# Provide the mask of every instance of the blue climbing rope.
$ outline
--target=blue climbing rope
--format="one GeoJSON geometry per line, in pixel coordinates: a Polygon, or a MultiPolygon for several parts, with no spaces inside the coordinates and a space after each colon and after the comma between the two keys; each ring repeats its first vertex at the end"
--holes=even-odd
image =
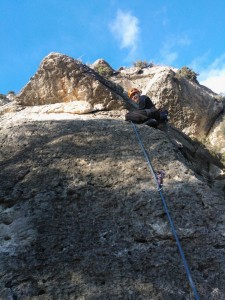
{"type": "Polygon", "coordinates": [[[167,206],[166,201],[163,195],[162,191],[162,187],[160,183],[158,181],[156,174],[154,170],[147,152],[144,147],[139,134],[135,125],[133,122],[131,122],[142,150],[150,169],[150,170],[157,185],[158,191],[160,195],[164,208],[170,224],[172,232],[176,241],[178,248],[180,254],[184,265],[189,282],[195,296],[195,300],[200,300],[198,293],[192,278],[188,265],[177,234],[176,231],[174,224],[170,215],[169,210],[167,206]]]}

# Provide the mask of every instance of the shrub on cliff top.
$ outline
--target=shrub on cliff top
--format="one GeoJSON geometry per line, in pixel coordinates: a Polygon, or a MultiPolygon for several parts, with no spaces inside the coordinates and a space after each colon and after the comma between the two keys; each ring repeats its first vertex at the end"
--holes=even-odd
{"type": "Polygon", "coordinates": [[[178,78],[182,78],[182,77],[187,79],[196,83],[198,83],[197,76],[200,74],[198,74],[191,69],[185,66],[183,67],[177,71],[177,76],[178,78]]]}
{"type": "Polygon", "coordinates": [[[137,67],[142,69],[143,68],[152,67],[155,65],[151,62],[143,61],[141,60],[139,60],[133,63],[134,68],[135,67],[137,67]]]}

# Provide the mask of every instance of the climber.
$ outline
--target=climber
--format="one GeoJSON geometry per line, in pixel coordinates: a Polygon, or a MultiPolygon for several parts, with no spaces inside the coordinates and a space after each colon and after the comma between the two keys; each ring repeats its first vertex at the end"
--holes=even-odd
{"type": "Polygon", "coordinates": [[[136,109],[130,112],[128,112],[125,116],[125,120],[127,121],[131,121],[138,124],[143,124],[147,125],[151,127],[157,128],[159,124],[168,121],[167,116],[168,116],[168,112],[167,111],[163,111],[161,112],[157,109],[156,108],[153,103],[148,96],[144,95],[141,95],[141,91],[136,88],[132,88],[128,93],[129,98],[131,99],[136,108],[136,109]]]}

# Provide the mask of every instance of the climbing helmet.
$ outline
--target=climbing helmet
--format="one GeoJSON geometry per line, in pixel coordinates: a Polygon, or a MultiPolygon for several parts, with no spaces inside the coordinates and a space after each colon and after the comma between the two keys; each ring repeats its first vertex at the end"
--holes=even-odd
{"type": "Polygon", "coordinates": [[[128,91],[128,94],[129,98],[133,98],[131,97],[136,93],[140,93],[140,91],[136,88],[132,88],[132,89],[128,91]]]}

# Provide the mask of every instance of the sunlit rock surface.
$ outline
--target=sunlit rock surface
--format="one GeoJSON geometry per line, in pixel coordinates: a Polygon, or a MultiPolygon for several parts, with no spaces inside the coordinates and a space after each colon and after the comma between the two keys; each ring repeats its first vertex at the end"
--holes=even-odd
{"type": "MultiPolygon", "coordinates": [[[[42,107],[28,107],[18,112],[4,114],[1,119],[0,198],[0,299],[194,299],[190,286],[155,183],[150,173],[132,126],[123,120],[126,111],[117,111],[80,115],[42,112],[42,107]]],[[[155,170],[164,170],[166,175],[164,181],[164,194],[196,286],[202,299],[223,299],[225,294],[224,284],[225,206],[223,191],[216,188],[207,170],[212,166],[220,168],[220,164],[211,157],[209,153],[180,132],[170,126],[166,132],[138,124],[138,130],[151,159],[155,170]],[[174,138],[182,144],[182,148],[177,147],[174,138]]]]}

